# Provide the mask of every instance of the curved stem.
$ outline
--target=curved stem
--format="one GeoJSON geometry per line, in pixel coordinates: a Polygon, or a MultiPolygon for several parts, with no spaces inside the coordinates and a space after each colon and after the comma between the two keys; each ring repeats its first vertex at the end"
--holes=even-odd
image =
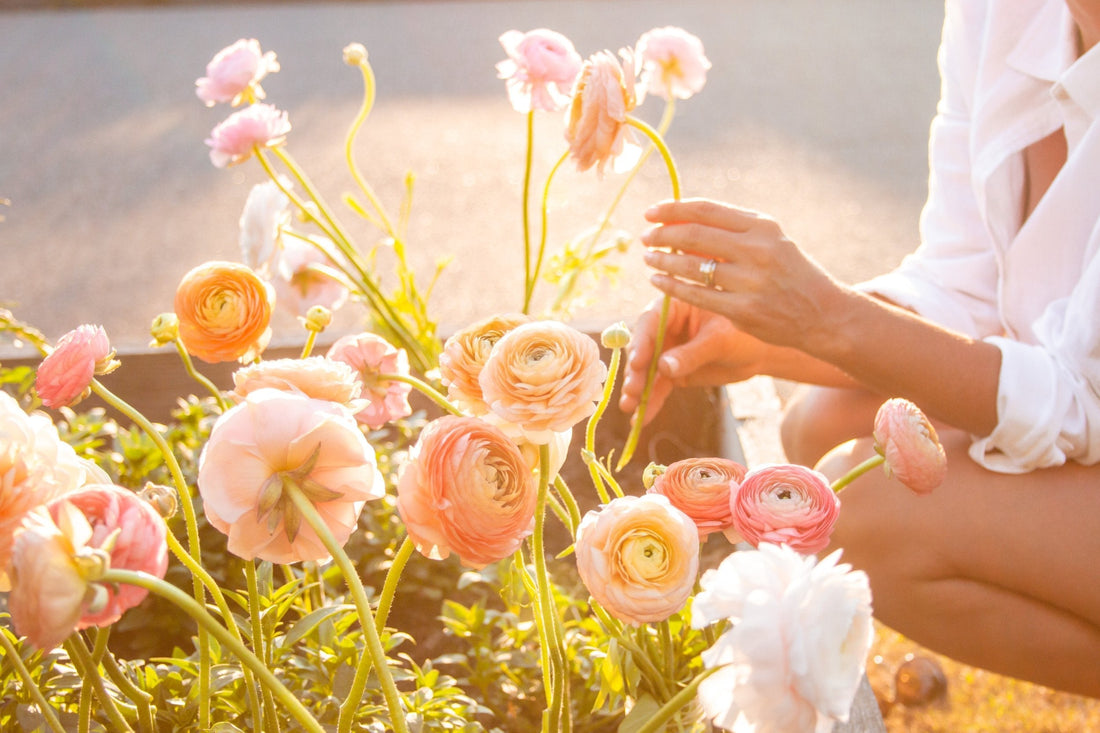
{"type": "MultiPolygon", "coordinates": [[[[136,686],[122,670],[112,654],[106,654],[101,659],[105,671],[116,687],[133,702],[138,712],[142,730],[151,733],[156,733],[156,726],[151,704],[153,696],[136,686]]],[[[100,636],[104,638],[103,644],[106,645],[106,638],[109,634],[109,629],[100,629],[96,628],[96,639],[97,649],[100,642],[100,636]]]]}
{"type": "Polygon", "coordinates": [[[386,576],[376,612],[376,627],[379,633],[385,628],[398,583],[405,567],[415,548],[415,544],[407,534],[392,561],[386,576]]]}
{"type": "Polygon", "coordinates": [[[64,643],[65,649],[82,669],[84,682],[94,693],[95,697],[99,700],[101,708],[117,731],[127,731],[132,733],[132,729],[119,710],[115,702],[108,693],[98,670],[98,663],[93,657],[85,645],[82,635],[74,632],[64,643]]]}
{"type": "MultiPolygon", "coordinates": [[[[554,165],[548,175],[543,191],[540,208],[541,224],[540,240],[535,264],[530,277],[531,296],[538,279],[544,257],[548,235],[548,202],[550,186],[557,172],[570,155],[567,150],[554,165]]],[[[524,313],[526,313],[529,307],[530,294],[524,305],[524,313]]]]}
{"type": "Polygon", "coordinates": [[[354,142],[362,126],[372,109],[376,95],[376,85],[373,70],[368,61],[365,59],[358,64],[363,76],[364,86],[364,93],[363,102],[347,133],[345,144],[345,156],[350,173],[376,212],[380,220],[382,229],[393,238],[398,239],[399,234],[392,224],[380,202],[373,190],[362,175],[354,158],[353,149],[354,142]]]}
{"type": "MultiPolygon", "coordinates": [[[[608,376],[604,386],[604,390],[596,409],[586,425],[585,448],[589,455],[595,457],[595,436],[597,426],[611,400],[615,385],[621,359],[621,348],[613,348],[608,367],[608,376]]],[[[594,465],[597,461],[593,460],[588,463],[589,472],[602,503],[608,503],[610,499],[606,487],[598,470],[594,465]]]]}
{"type": "Polygon", "coordinates": [[[655,733],[666,730],[667,723],[684,707],[695,699],[700,683],[721,667],[714,667],[701,672],[695,679],[667,701],[644,725],[637,729],[636,733],[655,733]]]}
{"type": "Polygon", "coordinates": [[[541,643],[547,646],[549,654],[549,669],[544,670],[544,679],[549,695],[548,717],[544,718],[551,731],[558,731],[568,723],[568,711],[564,710],[565,688],[564,656],[555,618],[556,613],[550,579],[547,567],[544,543],[544,531],[549,482],[548,477],[550,461],[549,445],[539,445],[540,470],[534,529],[532,537],[532,549],[535,568],[534,577],[537,588],[536,608],[542,619],[540,626],[543,632],[541,643]]]}
{"type": "Polygon", "coordinates": [[[410,375],[394,373],[384,373],[376,376],[377,380],[381,382],[388,381],[402,382],[412,386],[429,398],[446,412],[455,415],[464,414],[442,394],[424,381],[410,375]]]}
{"type": "Polygon", "coordinates": [[[579,507],[576,500],[568,486],[559,473],[554,480],[554,486],[566,509],[569,521],[568,525],[572,537],[575,537],[581,518],[579,507]]]}
{"type": "Polygon", "coordinates": [[[8,637],[6,630],[0,628],[0,645],[4,650],[6,658],[11,661],[17,673],[22,679],[27,692],[37,704],[46,723],[54,733],[66,733],[58,719],[54,710],[47,701],[41,690],[35,682],[17,650],[8,637]]]}
{"type": "MultiPolygon", "coordinates": [[[[260,615],[260,601],[255,564],[254,560],[246,560],[245,565],[246,580],[253,649],[265,664],[271,664],[271,659],[260,615]]],[[[251,674],[246,666],[244,670],[250,673],[245,676],[254,721],[264,720],[267,724],[263,728],[278,731],[279,727],[278,717],[274,709],[274,702],[269,691],[264,687],[264,708],[260,708],[251,674]]],[[[230,624],[232,617],[227,617],[226,624],[230,624]]]]}
{"type": "Polygon", "coordinates": [[[210,392],[216,400],[222,413],[227,410],[228,406],[220,389],[204,375],[197,371],[190,355],[187,351],[182,339],[177,335],[174,343],[188,374],[210,392]]]}
{"type": "Polygon", "coordinates": [[[535,281],[532,277],[530,232],[529,199],[532,171],[534,140],[534,109],[530,109],[527,114],[526,130],[527,134],[525,161],[525,170],[522,193],[522,216],[524,251],[524,263],[525,287],[522,313],[526,315],[529,311],[530,302],[533,292],[535,281]]]}
{"type": "Polygon", "coordinates": [[[885,461],[885,457],[881,454],[877,453],[853,468],[847,473],[836,480],[830,485],[834,493],[838,493],[844,488],[856,479],[877,466],[882,465],[885,461]]]}

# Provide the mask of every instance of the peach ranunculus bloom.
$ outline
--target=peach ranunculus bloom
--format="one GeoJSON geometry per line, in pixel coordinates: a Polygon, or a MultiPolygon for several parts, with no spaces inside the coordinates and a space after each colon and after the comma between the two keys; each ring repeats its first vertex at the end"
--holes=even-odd
{"type": "Polygon", "coordinates": [[[36,371],[35,388],[44,405],[54,408],[76,404],[90,393],[91,384],[95,376],[106,374],[115,369],[120,363],[114,359],[115,352],[111,349],[107,334],[102,327],[84,324],[62,336],[55,347],[43,360],[36,371]]]}
{"type": "Polygon", "coordinates": [[[279,71],[280,67],[275,52],[263,52],[257,39],[241,39],[219,51],[207,65],[205,76],[196,80],[196,95],[209,107],[219,103],[231,103],[234,107],[246,101],[262,100],[265,95],[260,83],[268,74],[279,71]]]}
{"type": "Polygon", "coordinates": [[[535,321],[518,326],[505,334],[493,348],[479,377],[483,398],[497,418],[519,430],[527,441],[539,444],[549,443],[555,434],[568,429],[593,414],[602,394],[607,368],[600,358],[599,345],[587,335],[558,321],[535,321]]]}
{"type": "Polygon", "coordinates": [[[840,502],[825,476],[814,470],[795,464],[770,464],[756,467],[748,472],[738,488],[731,494],[731,508],[734,528],[744,540],[755,547],[764,542],[788,545],[802,554],[815,554],[826,547],[839,514],[840,502]]]}
{"type": "Polygon", "coordinates": [[[282,144],[291,128],[286,112],[264,103],[258,103],[233,113],[214,128],[205,142],[210,148],[210,159],[214,166],[221,168],[243,162],[251,156],[255,147],[274,147],[282,144]]]}
{"type": "Polygon", "coordinates": [[[270,180],[253,186],[248,195],[239,220],[239,244],[243,262],[264,279],[271,277],[282,238],[282,229],[291,224],[290,199],[275,182],[270,180]]]}
{"type": "Polygon", "coordinates": [[[412,410],[408,400],[412,387],[407,382],[382,378],[386,375],[409,376],[408,358],[405,351],[394,346],[380,336],[368,332],[356,335],[346,335],[334,342],[325,357],[351,365],[362,387],[361,395],[367,405],[356,414],[356,419],[371,429],[377,429],[389,422],[411,414],[412,410]]]}
{"type": "Polygon", "coordinates": [[[732,526],[731,492],[739,485],[746,473],[746,467],[735,461],[719,457],[685,458],[670,464],[656,478],[647,492],[665,495],[672,504],[692,518],[698,529],[701,542],[705,541],[709,534],[718,531],[724,532],[731,542],[741,541],[732,526]]]}
{"type": "Polygon", "coordinates": [[[614,161],[615,170],[626,170],[640,158],[640,148],[628,138],[627,116],[641,101],[635,82],[636,73],[634,53],[629,49],[620,50],[622,64],[608,51],[601,51],[585,61],[577,80],[567,121],[566,138],[571,156],[581,172],[596,166],[601,176],[608,161],[614,161]]]}
{"type": "Polygon", "coordinates": [[[179,320],[179,336],[189,354],[209,363],[215,363],[235,360],[250,361],[258,357],[270,340],[271,332],[270,325],[274,296],[271,287],[246,265],[222,261],[210,261],[193,269],[182,278],[175,295],[174,311],[179,320]]]}
{"type": "Polygon", "coordinates": [[[885,402],[878,410],[874,423],[874,435],[877,451],[886,458],[885,467],[888,475],[894,476],[917,494],[927,494],[941,484],[946,474],[947,466],[946,454],[930,421],[916,405],[902,398],[893,398],[885,402]]]}
{"type": "Polygon", "coordinates": [[[507,31],[498,38],[508,56],[507,60],[497,63],[498,78],[505,79],[511,104],[516,111],[526,113],[532,110],[556,111],[565,107],[569,100],[569,94],[583,61],[571,42],[562,34],[546,29],[537,29],[525,33],[515,30],[507,31]]]}
{"type": "Polygon", "coordinates": [[[333,259],[325,253],[332,249],[331,241],[321,237],[310,237],[321,242],[325,251],[313,244],[294,237],[285,237],[276,253],[270,281],[276,291],[276,304],[286,312],[302,317],[314,306],[321,306],[331,311],[338,310],[348,298],[349,290],[335,268],[333,259]]]}
{"type": "Polygon", "coordinates": [[[498,428],[476,417],[446,415],[430,422],[421,433],[397,482],[397,509],[420,553],[432,559],[444,559],[454,552],[465,566],[480,568],[513,554],[533,531],[537,494],[533,473],[515,443],[498,428]]]}
{"type": "Polygon", "coordinates": [[[686,99],[702,90],[706,80],[706,73],[711,67],[699,38],[677,27],[668,26],[650,30],[641,36],[635,47],[642,64],[641,83],[647,92],[667,100],[675,98],[686,99]]]}
{"type": "Polygon", "coordinates": [[[446,339],[439,360],[439,367],[442,384],[446,387],[448,399],[465,412],[474,415],[484,415],[490,411],[484,400],[479,380],[480,374],[494,347],[503,335],[520,325],[532,321],[529,316],[519,313],[505,313],[480,320],[456,332],[446,339]]]}
{"type": "Polygon", "coordinates": [[[314,357],[265,360],[239,368],[233,374],[234,389],[231,395],[238,401],[245,399],[247,395],[260,389],[272,388],[301,394],[311,398],[331,401],[353,409],[360,408],[358,400],[362,388],[351,365],[323,357],[314,357]]]}
{"type": "Polygon", "coordinates": [[[833,730],[837,721],[846,721],[864,671],[874,636],[870,589],[867,575],[839,562],[840,550],[819,561],[813,556],[801,556],[792,548],[765,543],[757,551],[733,552],[717,568],[704,573],[692,606],[692,626],[699,628],[727,619],[731,626],[701,656],[706,669],[720,668],[701,683],[697,694],[707,717],[723,729],[779,733],[833,730]]]}
{"type": "Polygon", "coordinates": [[[306,523],[286,491],[294,483],[310,500],[339,543],[345,543],[356,526],[365,501],[385,496],[384,481],[377,468],[374,450],[346,409],[334,403],[274,389],[260,389],[219,417],[200,456],[197,482],[208,521],[228,537],[228,551],[244,559],[258,558],[276,563],[326,560],[331,557],[313,528],[306,523]]]}
{"type": "MultiPolygon", "coordinates": [[[[87,545],[108,550],[111,568],[139,571],[158,577],[164,577],[168,563],[165,521],[151,505],[132,491],[110,484],[96,484],[85,486],[50,503],[48,508],[55,523],[61,525],[65,504],[75,507],[84,517],[92,530],[87,545]]],[[[76,627],[107,626],[118,620],[125,611],[141,603],[149,593],[145,588],[129,585],[116,587],[106,586],[104,596],[98,600],[95,608],[85,610],[76,627]]]]}
{"type": "Polygon", "coordinates": [[[618,497],[597,510],[587,512],[579,525],[574,546],[579,575],[593,598],[613,616],[630,625],[663,621],[678,612],[690,596],[697,578],[699,558],[699,536],[694,522],[661,494],[618,497]]]}

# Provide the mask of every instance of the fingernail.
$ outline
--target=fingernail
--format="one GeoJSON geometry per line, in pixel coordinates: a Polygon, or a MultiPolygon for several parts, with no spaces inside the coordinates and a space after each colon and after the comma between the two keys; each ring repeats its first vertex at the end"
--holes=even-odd
{"type": "Polygon", "coordinates": [[[653,205],[645,210],[644,215],[645,217],[650,218],[656,216],[658,209],[658,205],[653,205]]]}
{"type": "Polygon", "coordinates": [[[680,367],[679,361],[674,357],[666,355],[666,356],[661,357],[661,363],[664,368],[664,372],[669,375],[673,375],[677,373],[680,367]]]}

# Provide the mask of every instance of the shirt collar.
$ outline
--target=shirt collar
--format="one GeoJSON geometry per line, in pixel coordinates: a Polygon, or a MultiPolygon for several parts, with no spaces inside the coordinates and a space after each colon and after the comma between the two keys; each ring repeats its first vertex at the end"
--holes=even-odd
{"type": "Polygon", "coordinates": [[[1049,82],[1056,81],[1077,57],[1077,42],[1075,25],[1064,0],[1046,0],[1022,35],[1019,41],[1008,56],[1007,63],[1013,68],[1029,76],[1049,82]]]}

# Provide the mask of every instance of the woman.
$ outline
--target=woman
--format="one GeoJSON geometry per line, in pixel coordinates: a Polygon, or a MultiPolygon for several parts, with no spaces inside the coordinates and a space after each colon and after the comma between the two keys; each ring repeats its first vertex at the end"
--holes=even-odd
{"type": "MultiPolygon", "coordinates": [[[[928,496],[918,496],[876,471],[845,489],[833,544],[872,579],[877,617],[910,638],[960,661],[1063,690],[1100,697],[1100,483],[1100,275],[1100,3],[1096,0],[948,0],[940,56],[942,96],[930,134],[930,195],[921,219],[922,245],[896,271],[854,287],[836,281],[789,240],[775,222],[754,212],[706,200],[660,203],[645,214],[656,225],[643,235],[655,287],[674,298],[649,415],[655,412],[674,386],[722,384],[762,373],[804,383],[784,414],[783,436],[787,457],[836,477],[871,454],[873,413],[887,396],[910,398],[936,421],[950,466],[945,483],[928,496]]],[[[620,407],[635,408],[652,351],[658,313],[651,308],[637,324],[620,407]]]]}

